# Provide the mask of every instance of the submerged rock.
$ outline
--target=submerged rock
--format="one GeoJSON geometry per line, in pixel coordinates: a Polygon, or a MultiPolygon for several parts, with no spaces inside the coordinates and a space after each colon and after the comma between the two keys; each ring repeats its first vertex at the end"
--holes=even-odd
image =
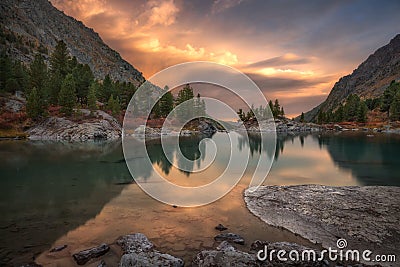
{"type": "Polygon", "coordinates": [[[229,229],[221,224],[218,224],[215,228],[216,230],[223,231],[229,229]]]}
{"type": "Polygon", "coordinates": [[[66,246],[68,245],[60,245],[62,246],[58,246],[51,249],[50,252],[58,252],[63,250],[68,247],[66,246]]]}
{"type": "Polygon", "coordinates": [[[117,240],[117,244],[122,248],[124,254],[121,258],[119,266],[121,267],[134,266],[163,266],[180,267],[184,266],[183,260],[168,254],[165,254],[155,250],[153,243],[142,233],[137,233],[133,234],[127,235],[121,237],[117,240]]]}
{"type": "Polygon", "coordinates": [[[243,238],[239,235],[232,233],[221,233],[214,237],[214,240],[217,241],[225,241],[232,242],[237,244],[244,245],[245,242],[243,238]]]}
{"type": "Polygon", "coordinates": [[[107,253],[110,249],[110,247],[106,244],[104,243],[99,246],[84,250],[74,254],[73,255],[74,260],[76,261],[78,265],[83,265],[87,263],[91,259],[99,257],[107,253]]]}
{"type": "Polygon", "coordinates": [[[324,248],[338,248],[337,243],[339,239],[345,239],[347,243],[346,249],[371,250],[374,254],[389,254],[400,255],[400,248],[397,244],[400,239],[400,206],[400,187],[378,186],[364,186],[334,187],[318,185],[302,185],[300,186],[262,186],[252,193],[249,189],[245,191],[245,201],[249,210],[268,224],[285,228],[313,242],[322,244],[324,248]]]}

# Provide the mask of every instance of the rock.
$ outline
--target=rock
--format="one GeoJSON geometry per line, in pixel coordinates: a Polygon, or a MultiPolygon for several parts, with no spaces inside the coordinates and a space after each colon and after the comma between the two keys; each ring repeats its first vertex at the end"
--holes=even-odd
{"type": "Polygon", "coordinates": [[[208,134],[217,132],[217,130],[215,126],[211,123],[203,120],[202,122],[201,120],[198,126],[198,129],[201,133],[208,134]]]}
{"type": "Polygon", "coordinates": [[[121,267],[132,266],[167,266],[180,267],[185,265],[182,259],[175,257],[171,255],[162,253],[154,249],[154,246],[143,233],[136,233],[120,237],[117,241],[117,243],[122,249],[124,254],[121,258],[119,266],[121,267]]]}
{"type": "Polygon", "coordinates": [[[122,249],[125,255],[126,254],[127,254],[135,252],[146,252],[151,251],[154,247],[153,243],[151,243],[145,235],[141,233],[134,233],[136,234],[131,234],[120,237],[117,241],[117,243],[122,249]]]}
{"type": "Polygon", "coordinates": [[[218,224],[215,228],[216,230],[223,231],[229,229],[221,224],[218,224]]]}
{"type": "Polygon", "coordinates": [[[73,255],[74,260],[76,261],[78,265],[83,265],[87,263],[91,259],[99,257],[107,253],[110,249],[110,247],[106,244],[104,243],[99,246],[84,250],[74,254],[73,255]]]}
{"type": "Polygon", "coordinates": [[[58,246],[51,249],[50,252],[57,252],[61,251],[66,248],[67,248],[67,245],[60,245],[62,246],[58,246]]]}
{"type": "Polygon", "coordinates": [[[375,254],[400,254],[400,247],[396,245],[400,239],[400,206],[400,187],[378,186],[365,186],[333,187],[318,185],[302,185],[300,186],[262,186],[252,193],[248,188],[245,192],[245,201],[249,210],[268,224],[273,226],[282,227],[315,243],[320,243],[325,248],[338,248],[336,243],[339,238],[344,238],[347,242],[347,249],[370,250],[375,254]]]}
{"type": "MultiPolygon", "coordinates": [[[[99,110],[95,112],[96,119],[91,119],[90,121],[74,122],[66,118],[50,117],[39,123],[27,131],[30,140],[58,140],[81,141],[100,139],[106,139],[113,140],[121,137],[122,130],[117,120],[105,112],[99,110]]],[[[90,111],[81,109],[81,113],[89,112],[90,111]]]]}
{"type": "Polygon", "coordinates": [[[184,265],[184,261],[180,259],[175,257],[168,254],[164,254],[154,250],[147,253],[142,252],[138,253],[132,252],[134,253],[124,254],[121,258],[119,267],[126,267],[130,266],[135,267],[160,266],[180,267],[184,265]]]}
{"type": "Polygon", "coordinates": [[[221,233],[214,237],[214,240],[217,241],[225,241],[232,242],[237,244],[244,245],[245,242],[243,238],[240,236],[236,234],[232,233],[221,233]]]}
{"type": "Polygon", "coordinates": [[[205,267],[232,266],[257,266],[257,263],[255,255],[244,252],[237,250],[226,241],[223,241],[217,248],[216,250],[204,250],[197,254],[192,262],[193,266],[205,267]]]}
{"type": "Polygon", "coordinates": [[[104,260],[100,260],[102,261],[96,266],[99,267],[106,267],[107,266],[104,260]]]}

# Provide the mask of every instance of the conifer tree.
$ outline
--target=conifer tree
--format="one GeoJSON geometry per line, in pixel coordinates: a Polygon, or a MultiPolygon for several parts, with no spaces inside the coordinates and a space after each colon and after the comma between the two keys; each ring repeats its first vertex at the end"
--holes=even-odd
{"type": "Polygon", "coordinates": [[[397,92],[392,103],[391,102],[390,111],[390,119],[394,121],[399,121],[400,119],[400,91],[398,92],[397,92]]]}
{"type": "Polygon", "coordinates": [[[60,106],[62,106],[61,111],[63,113],[68,116],[72,115],[74,106],[75,106],[76,101],[75,86],[74,78],[73,78],[72,74],[68,74],[62,83],[60,93],[59,91],[59,96],[58,101],[60,106]]]}
{"type": "Polygon", "coordinates": [[[91,87],[90,85],[89,91],[87,96],[88,108],[92,111],[96,110],[97,108],[97,103],[96,105],[97,100],[96,93],[97,87],[98,87],[96,82],[92,82],[91,87]]]}
{"type": "Polygon", "coordinates": [[[29,93],[27,98],[26,109],[28,117],[29,117],[35,120],[37,119],[44,114],[44,109],[42,103],[42,99],[41,101],[40,95],[37,89],[34,87],[29,93]]]}
{"type": "Polygon", "coordinates": [[[7,56],[5,52],[2,52],[0,55],[0,90],[3,91],[5,90],[6,83],[9,78],[11,77],[12,69],[12,64],[11,59],[7,56]]]}
{"type": "Polygon", "coordinates": [[[300,122],[304,123],[303,122],[305,121],[304,112],[302,112],[300,118],[300,122]]]}
{"type": "Polygon", "coordinates": [[[45,63],[42,55],[38,54],[34,57],[34,61],[30,64],[29,69],[29,87],[32,88],[36,87],[37,89],[40,88],[44,88],[46,84],[47,76],[48,76],[47,67],[46,63],[45,63]]]}

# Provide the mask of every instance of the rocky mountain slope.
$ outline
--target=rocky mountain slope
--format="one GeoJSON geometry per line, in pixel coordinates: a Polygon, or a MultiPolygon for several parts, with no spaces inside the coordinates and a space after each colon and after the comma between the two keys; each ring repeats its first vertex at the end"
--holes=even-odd
{"type": "Polygon", "coordinates": [[[69,16],[58,10],[47,0],[1,0],[0,5],[0,50],[6,51],[13,58],[29,63],[33,60],[35,53],[42,53],[48,60],[48,55],[52,52],[58,40],[64,40],[72,56],[76,57],[79,63],[88,64],[92,70],[96,78],[103,79],[107,73],[115,80],[125,81],[129,81],[137,85],[143,82],[144,78],[140,72],[127,62],[121,58],[118,52],[114,51],[104,43],[98,34],[91,29],[86,27],[83,23],[69,16]]]}
{"type": "Polygon", "coordinates": [[[390,41],[390,43],[378,49],[354,70],[352,74],[343,77],[335,84],[326,100],[321,104],[305,114],[306,121],[312,121],[317,115],[320,110],[324,111],[333,110],[351,94],[357,94],[362,99],[379,97],[392,80],[400,80],[400,33],[390,41]]]}

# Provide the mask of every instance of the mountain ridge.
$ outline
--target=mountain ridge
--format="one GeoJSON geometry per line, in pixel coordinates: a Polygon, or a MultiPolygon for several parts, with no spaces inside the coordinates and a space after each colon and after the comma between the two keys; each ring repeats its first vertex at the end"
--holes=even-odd
{"type": "Polygon", "coordinates": [[[146,81],[142,73],[122,58],[118,52],[110,48],[92,28],[87,27],[81,22],[54,7],[48,0],[2,0],[0,6],[0,22],[2,39],[0,45],[1,50],[5,50],[13,58],[18,59],[27,64],[33,61],[35,53],[41,53],[48,61],[49,54],[53,51],[58,40],[63,40],[66,44],[71,55],[76,57],[78,62],[84,64],[88,64],[97,79],[102,80],[108,73],[114,81],[131,82],[137,86],[146,81]]]}
{"type": "Polygon", "coordinates": [[[363,99],[380,97],[392,80],[400,80],[400,34],[397,34],[389,43],[379,48],[358,66],[351,74],[341,77],[335,84],[331,90],[326,100],[311,110],[305,113],[305,121],[314,121],[320,111],[334,111],[339,105],[344,103],[347,97],[352,94],[356,94],[363,99]]]}

